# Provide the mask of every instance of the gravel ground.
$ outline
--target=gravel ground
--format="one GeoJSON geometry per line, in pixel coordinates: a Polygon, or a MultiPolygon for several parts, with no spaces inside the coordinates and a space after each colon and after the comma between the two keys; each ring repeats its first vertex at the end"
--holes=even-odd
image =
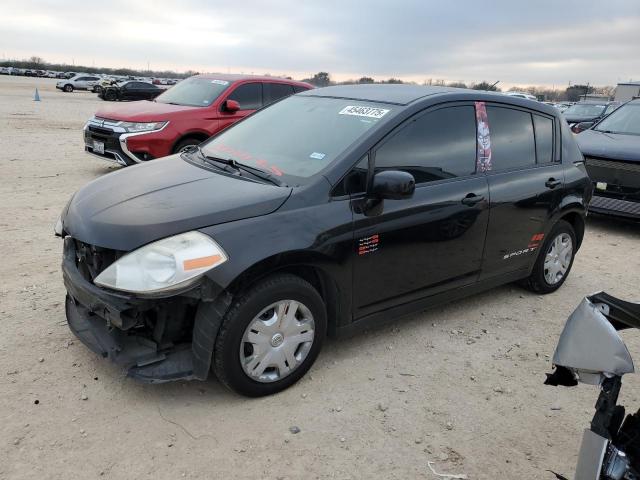
{"type": "MultiPolygon", "coordinates": [[[[0,247],[3,252],[0,289],[0,478],[306,478],[437,478],[426,465],[429,460],[438,472],[465,474],[471,479],[519,478],[553,479],[547,468],[571,476],[582,431],[589,422],[598,390],[587,386],[567,390],[542,385],[563,322],[584,295],[602,289],[624,298],[639,300],[640,260],[640,226],[601,218],[589,218],[585,241],[567,283],[556,293],[542,297],[508,285],[435,310],[416,314],[348,339],[329,340],[310,374],[291,389],[269,398],[249,400],[232,394],[214,380],[149,386],[136,383],[78,343],[66,326],[63,304],[65,294],[59,267],[62,243],[52,235],[53,224],[70,195],[85,183],[116,168],[83,154],[81,127],[102,102],[86,91],[67,94],[54,90],[55,80],[0,77],[0,247]],[[42,102],[33,102],[34,87],[38,87],[42,102]]],[[[621,399],[632,410],[638,407],[640,392],[636,379],[630,375],[621,399]]],[[[632,353],[640,349],[640,333],[623,333],[632,353]]]]}

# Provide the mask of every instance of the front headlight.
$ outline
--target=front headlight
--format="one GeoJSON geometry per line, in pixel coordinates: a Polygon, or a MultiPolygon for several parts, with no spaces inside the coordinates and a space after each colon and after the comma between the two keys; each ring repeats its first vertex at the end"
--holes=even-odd
{"type": "Polygon", "coordinates": [[[149,131],[158,130],[164,127],[167,123],[166,121],[164,122],[148,122],[150,123],[142,122],[123,122],[118,125],[123,128],[128,132],[132,133],[149,131]]]}
{"type": "Polygon", "coordinates": [[[123,256],[106,269],[94,280],[95,284],[117,290],[135,293],[157,293],[178,289],[195,281],[207,271],[218,266],[227,261],[228,257],[221,247],[211,237],[196,231],[186,233],[167,238],[151,243],[123,256]]]}

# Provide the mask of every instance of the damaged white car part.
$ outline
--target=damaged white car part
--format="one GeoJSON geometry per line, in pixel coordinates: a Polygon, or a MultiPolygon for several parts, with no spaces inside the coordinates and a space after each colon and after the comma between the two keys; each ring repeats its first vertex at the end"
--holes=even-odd
{"type": "MultiPolygon", "coordinates": [[[[579,382],[599,386],[600,392],[594,415],[589,428],[584,430],[574,480],[628,480],[640,478],[640,411],[625,416],[625,408],[617,403],[624,373],[634,373],[634,365],[628,349],[618,334],[619,329],[640,328],[640,304],[623,301],[600,291],[584,299],[568,319],[559,340],[553,359],[556,370],[547,376],[546,385],[575,387],[579,382]]],[[[566,478],[556,474],[557,478],[566,478]]]]}
{"type": "Polygon", "coordinates": [[[207,271],[218,266],[227,261],[228,257],[224,251],[213,239],[199,232],[192,231],[186,233],[166,238],[149,244],[121,257],[102,272],[93,282],[98,285],[121,291],[140,293],[158,293],[180,288],[198,279],[207,271]]]}

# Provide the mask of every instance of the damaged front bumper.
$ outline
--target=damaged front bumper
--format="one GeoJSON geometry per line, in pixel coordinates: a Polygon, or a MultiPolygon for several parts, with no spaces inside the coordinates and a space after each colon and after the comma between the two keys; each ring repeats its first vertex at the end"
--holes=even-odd
{"type": "Polygon", "coordinates": [[[170,297],[158,298],[141,298],[134,295],[103,290],[85,278],[78,267],[79,258],[74,240],[66,236],[62,268],[67,295],[65,307],[68,324],[73,333],[91,350],[123,367],[129,376],[148,383],[157,383],[177,380],[206,379],[209,372],[215,339],[221,320],[231,300],[231,296],[221,289],[205,282],[170,297]]]}

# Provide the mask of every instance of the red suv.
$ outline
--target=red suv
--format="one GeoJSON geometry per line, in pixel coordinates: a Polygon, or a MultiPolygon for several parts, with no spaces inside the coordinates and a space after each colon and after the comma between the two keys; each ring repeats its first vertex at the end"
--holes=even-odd
{"type": "Polygon", "coordinates": [[[182,81],[153,100],[114,105],[101,109],[84,126],[85,151],[89,153],[125,166],[179,152],[192,145],[197,145],[211,136],[257,110],[284,97],[313,88],[310,84],[275,78],[240,75],[198,75],[182,81]]]}

